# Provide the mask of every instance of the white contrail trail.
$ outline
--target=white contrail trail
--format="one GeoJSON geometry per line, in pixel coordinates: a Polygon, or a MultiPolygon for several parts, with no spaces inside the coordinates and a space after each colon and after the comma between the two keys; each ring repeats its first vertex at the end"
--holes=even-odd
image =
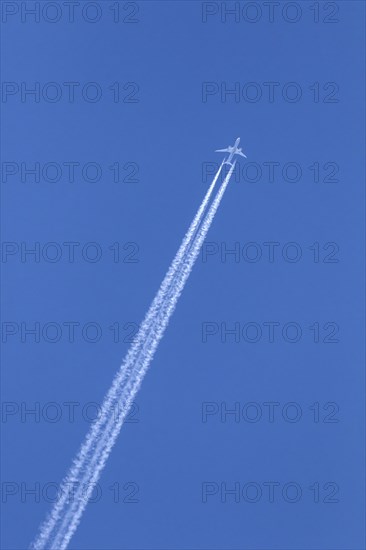
{"type": "MultiPolygon", "coordinates": [[[[89,436],[80,451],[77,464],[78,468],[77,473],[82,472],[82,482],[73,497],[72,505],[67,508],[68,503],[67,494],[63,495],[66,506],[62,505],[55,515],[54,510],[49,519],[43,527],[39,536],[32,548],[43,549],[45,543],[52,539],[52,550],[61,550],[65,549],[77,527],[90,496],[104,466],[149,365],[166,328],[202,245],[230,179],[235,164],[233,164],[210,207],[208,212],[200,226],[199,219],[195,228],[188,239],[184,239],[187,248],[181,257],[179,263],[169,284],[165,285],[164,296],[159,300],[160,306],[152,311],[149,328],[145,332],[146,339],[129,361],[125,361],[127,368],[123,376],[118,372],[112,385],[113,391],[108,392],[105,403],[102,408],[106,413],[110,412],[109,419],[106,415],[101,423],[101,429],[96,432],[91,444],[89,436]],[[118,402],[118,414],[117,421],[113,418],[116,398],[118,402]],[[83,490],[86,481],[87,491],[83,490]],[[82,450],[86,447],[86,453],[82,450]]],[[[64,483],[65,489],[70,486],[80,481],[80,476],[74,476],[73,467],[64,483]]],[[[156,303],[155,299],[148,314],[156,303]]],[[[217,180],[220,168],[213,183],[217,180]]]]}
{"type": "Polygon", "coordinates": [[[71,468],[61,485],[59,499],[55,504],[49,516],[41,527],[38,537],[31,546],[36,550],[42,550],[62,514],[63,508],[69,504],[70,488],[74,489],[75,484],[79,482],[79,474],[90,454],[94,454],[95,443],[99,439],[101,431],[106,420],[111,418],[111,410],[115,405],[116,393],[123,384],[123,380],[129,376],[129,365],[131,365],[144,344],[152,322],[160,308],[161,304],[170,288],[182,261],[191,243],[202,220],[222,169],[224,160],[220,166],[174,258],[162,283],[141,325],[137,335],[127,354],[115,379],[104,400],[98,417],[91,427],[86,439],[74,460],[71,468]]]}
{"type": "Polygon", "coordinates": [[[119,398],[121,406],[117,422],[110,422],[110,432],[102,436],[95,458],[88,468],[87,473],[86,485],[88,489],[81,499],[75,498],[72,507],[72,514],[69,514],[69,526],[67,522],[62,526],[62,530],[56,538],[50,549],[55,550],[62,550],[66,548],[68,543],[76,529],[89,498],[104,466],[121,428],[124,420],[137,393],[141,383],[171,316],[193,266],[221,200],[235,165],[233,165],[213,202],[211,207],[183,264],[173,291],[158,319],[145,348],[145,354],[135,365],[131,376],[122,390],[119,398]]]}

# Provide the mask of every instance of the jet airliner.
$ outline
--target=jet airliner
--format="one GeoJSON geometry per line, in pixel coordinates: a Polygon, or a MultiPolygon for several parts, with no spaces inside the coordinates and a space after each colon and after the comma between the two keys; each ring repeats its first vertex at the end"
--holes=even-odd
{"type": "Polygon", "coordinates": [[[214,152],[228,152],[229,154],[228,158],[225,161],[225,163],[230,164],[231,166],[234,155],[239,155],[244,157],[247,158],[245,154],[242,152],[242,148],[239,148],[240,138],[238,137],[235,142],[234,146],[229,146],[225,149],[217,150],[214,152]]]}

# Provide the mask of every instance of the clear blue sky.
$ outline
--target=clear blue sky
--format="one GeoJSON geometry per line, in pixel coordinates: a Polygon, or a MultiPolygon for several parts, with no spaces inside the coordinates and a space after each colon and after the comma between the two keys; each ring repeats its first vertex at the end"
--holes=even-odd
{"type": "Polygon", "coordinates": [[[39,23],[17,2],[2,2],[3,143],[2,148],[3,245],[3,453],[2,457],[3,519],[2,548],[25,550],[51,505],[52,484],[60,482],[89,426],[86,416],[93,414],[92,402],[100,403],[125,353],[128,338],[142,318],[209,184],[214,165],[223,157],[213,151],[233,143],[238,135],[248,158],[229,187],[208,237],[203,256],[198,260],[137,399],[132,420],[124,426],[100,482],[99,502],[89,505],[71,545],[71,549],[190,550],[328,550],[364,549],[364,235],[364,3],[356,1],[279,3],[272,15],[266,2],[238,2],[240,13],[226,14],[234,2],[164,1],[114,2],[107,0],[75,6],[74,23],[64,2],[40,2],[39,23]],[[39,343],[26,329],[39,330],[39,343]],[[40,411],[39,419],[25,411],[32,408],[40,411]],[[36,248],[38,256],[25,253],[25,248],[36,248]],[[40,502],[27,490],[36,489],[40,502]],[[235,408],[240,417],[224,412],[235,408]],[[25,93],[33,87],[39,96],[25,93]],[[25,171],[33,167],[40,176],[25,171]],[[235,328],[236,336],[224,331],[235,328]]]}

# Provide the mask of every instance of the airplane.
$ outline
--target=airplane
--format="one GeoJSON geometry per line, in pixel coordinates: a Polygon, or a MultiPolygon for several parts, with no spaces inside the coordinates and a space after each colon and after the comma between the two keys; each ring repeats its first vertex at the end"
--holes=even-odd
{"type": "Polygon", "coordinates": [[[236,155],[240,155],[246,158],[247,158],[245,154],[243,153],[241,148],[238,147],[240,142],[240,138],[238,137],[235,142],[234,146],[229,146],[225,149],[217,150],[214,152],[228,152],[229,154],[228,158],[223,162],[231,165],[232,163],[231,162],[235,154],[236,155]]]}

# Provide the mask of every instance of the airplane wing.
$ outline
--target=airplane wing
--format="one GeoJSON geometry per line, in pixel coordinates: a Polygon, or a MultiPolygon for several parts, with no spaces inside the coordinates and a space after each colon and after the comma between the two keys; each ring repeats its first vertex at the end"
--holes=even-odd
{"type": "Polygon", "coordinates": [[[237,151],[236,155],[237,154],[240,155],[246,158],[248,157],[241,151],[237,151]]]}
{"type": "Polygon", "coordinates": [[[231,148],[225,148],[227,149],[215,150],[215,152],[229,152],[229,153],[231,152],[231,148]]]}

